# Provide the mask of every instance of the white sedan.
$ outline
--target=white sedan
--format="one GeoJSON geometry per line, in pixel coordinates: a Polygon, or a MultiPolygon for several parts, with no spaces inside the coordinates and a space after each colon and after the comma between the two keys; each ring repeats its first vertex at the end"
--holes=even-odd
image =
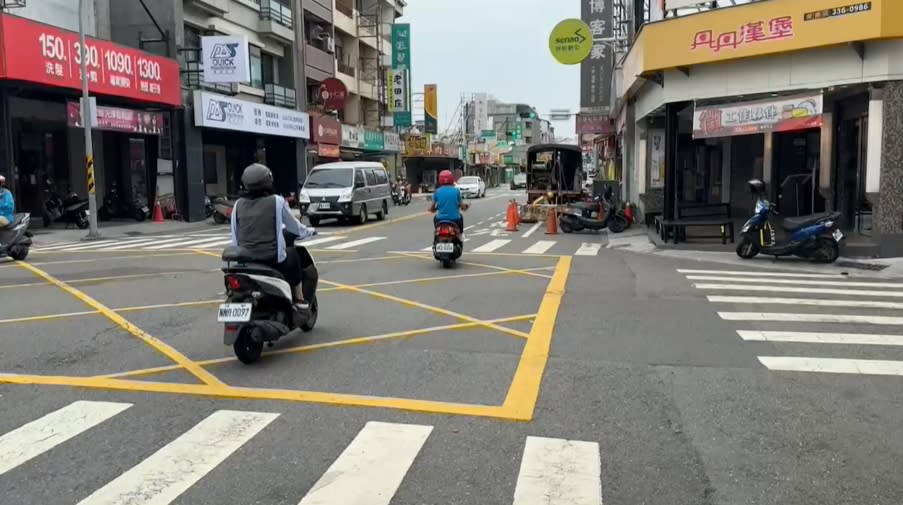
{"type": "Polygon", "coordinates": [[[457,181],[456,185],[465,198],[478,198],[485,197],[486,191],[486,187],[484,182],[479,176],[466,176],[461,178],[457,181]]]}

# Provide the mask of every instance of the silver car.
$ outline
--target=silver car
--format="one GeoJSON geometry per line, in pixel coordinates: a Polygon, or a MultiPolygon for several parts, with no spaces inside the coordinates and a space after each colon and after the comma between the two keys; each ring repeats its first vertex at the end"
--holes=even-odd
{"type": "Polygon", "coordinates": [[[461,192],[463,197],[468,198],[480,198],[485,197],[486,191],[486,187],[484,182],[479,176],[464,176],[457,181],[456,185],[461,192]]]}

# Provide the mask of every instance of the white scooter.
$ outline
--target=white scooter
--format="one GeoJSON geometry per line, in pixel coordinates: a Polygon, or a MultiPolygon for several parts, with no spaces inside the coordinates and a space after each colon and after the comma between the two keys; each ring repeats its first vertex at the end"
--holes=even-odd
{"type": "Polygon", "coordinates": [[[222,269],[225,275],[226,301],[218,307],[218,321],[224,324],[224,344],[233,346],[236,357],[244,364],[252,364],[260,358],[264,344],[271,348],[276,341],[297,329],[308,332],[314,328],[318,318],[318,301],[316,295],[318,271],[314,260],[307,249],[300,241],[295,244],[295,236],[286,233],[286,244],[293,244],[301,260],[302,268],[302,284],[309,307],[309,313],[296,312],[293,303],[292,288],[280,272],[267,265],[256,262],[252,254],[244,248],[233,246],[226,247],[221,257],[227,266],[222,269]]]}
{"type": "Polygon", "coordinates": [[[23,261],[27,258],[32,242],[32,234],[28,229],[30,222],[30,213],[20,213],[14,215],[13,222],[7,227],[0,229],[0,258],[9,257],[17,261],[23,261]]]}

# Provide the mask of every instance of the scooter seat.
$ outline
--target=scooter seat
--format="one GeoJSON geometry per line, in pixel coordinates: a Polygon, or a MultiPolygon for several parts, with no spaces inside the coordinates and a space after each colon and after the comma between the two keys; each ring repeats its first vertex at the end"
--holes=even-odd
{"type": "Polygon", "coordinates": [[[256,275],[261,275],[278,279],[285,280],[283,275],[277,270],[265,264],[249,262],[238,266],[233,266],[222,269],[224,273],[238,273],[256,275]]]}
{"type": "Polygon", "coordinates": [[[792,232],[808,226],[813,225],[821,221],[832,219],[836,219],[836,213],[828,212],[796,217],[785,218],[782,223],[783,229],[788,232],[792,232]]]}

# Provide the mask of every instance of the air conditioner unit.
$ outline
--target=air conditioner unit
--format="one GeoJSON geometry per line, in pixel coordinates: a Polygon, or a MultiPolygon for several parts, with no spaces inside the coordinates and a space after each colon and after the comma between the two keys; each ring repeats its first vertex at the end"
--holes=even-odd
{"type": "Polygon", "coordinates": [[[333,37],[329,37],[327,38],[326,39],[326,45],[328,52],[333,53],[334,53],[335,49],[335,40],[333,37]]]}

